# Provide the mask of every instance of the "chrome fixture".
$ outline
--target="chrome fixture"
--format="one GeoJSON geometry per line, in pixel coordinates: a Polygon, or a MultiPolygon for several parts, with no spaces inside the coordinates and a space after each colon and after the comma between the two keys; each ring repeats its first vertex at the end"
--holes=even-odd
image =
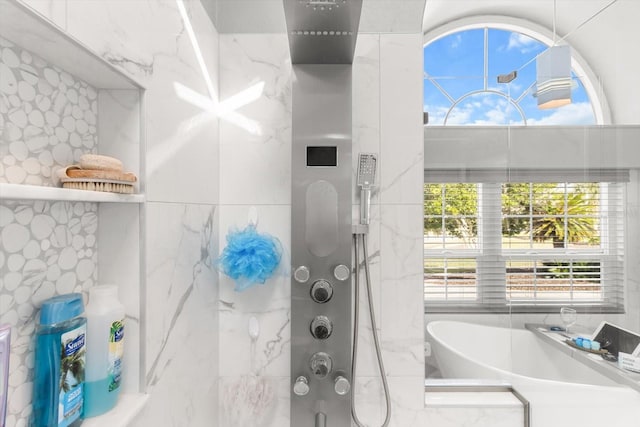
{"type": "Polygon", "coordinates": [[[333,271],[334,275],[335,278],[340,281],[344,281],[348,279],[350,277],[351,273],[351,272],[350,268],[343,264],[339,264],[341,265],[336,266],[333,271]]]}
{"type": "Polygon", "coordinates": [[[301,266],[297,268],[296,268],[294,272],[294,277],[296,281],[300,283],[304,283],[308,281],[310,277],[310,273],[309,269],[305,266],[301,266]]]}
{"type": "Polygon", "coordinates": [[[340,375],[335,378],[334,383],[334,390],[338,395],[343,396],[349,393],[351,386],[349,380],[347,379],[343,376],[340,375]]]}
{"type": "MultiPolygon", "coordinates": [[[[378,336],[371,289],[371,280],[369,268],[369,258],[367,248],[367,241],[368,227],[370,220],[370,205],[371,189],[375,182],[377,158],[374,154],[360,154],[357,181],[361,189],[360,225],[353,227],[354,255],[355,268],[354,313],[353,347],[352,356],[352,378],[356,378],[357,359],[359,328],[359,311],[360,259],[360,241],[362,245],[362,261],[365,273],[365,287],[367,292],[368,308],[378,365],[385,395],[386,413],[382,427],[387,427],[391,419],[391,399],[378,336]]],[[[351,410],[354,423],[358,427],[364,427],[358,417],[354,398],[351,399],[351,410]]]]}
{"type": "Polygon", "coordinates": [[[371,191],[375,181],[375,177],[377,162],[377,156],[374,154],[367,154],[361,153],[359,156],[358,169],[357,184],[361,190],[361,194],[360,225],[369,225],[370,221],[370,211],[371,191]]]}
{"type": "Polygon", "coordinates": [[[329,301],[333,295],[333,287],[327,280],[321,279],[314,282],[311,288],[311,298],[317,303],[323,304],[329,301]]]}
{"type": "Polygon", "coordinates": [[[304,376],[299,376],[296,380],[294,384],[293,391],[297,396],[306,396],[309,392],[310,389],[308,379],[304,376]]]}
{"type": "Polygon", "coordinates": [[[293,69],[292,144],[291,258],[293,269],[291,292],[291,378],[297,380],[292,383],[291,408],[291,425],[298,427],[351,427],[351,387],[352,311],[351,246],[352,224],[352,65],[362,0],[283,0],[293,69]]]}
{"type": "Polygon", "coordinates": [[[333,365],[332,359],[327,353],[323,352],[318,352],[313,355],[310,360],[310,367],[311,371],[317,378],[322,379],[331,373],[333,365]]]}
{"type": "Polygon", "coordinates": [[[349,64],[353,63],[353,58],[362,5],[362,0],[283,0],[291,54],[292,64],[349,64]]]}
{"type": "Polygon", "coordinates": [[[313,337],[319,340],[325,340],[329,338],[333,330],[333,326],[331,322],[328,317],[321,315],[315,317],[311,323],[310,328],[311,333],[313,337]]]}

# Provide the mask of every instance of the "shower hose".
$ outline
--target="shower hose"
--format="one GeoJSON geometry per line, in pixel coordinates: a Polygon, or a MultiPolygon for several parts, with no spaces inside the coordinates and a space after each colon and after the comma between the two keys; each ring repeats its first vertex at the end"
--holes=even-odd
{"type": "MultiPolygon", "coordinates": [[[[359,279],[360,275],[359,244],[358,236],[362,236],[362,246],[363,250],[365,278],[370,318],[377,359],[384,390],[386,405],[386,414],[384,422],[381,427],[388,427],[391,416],[391,406],[390,395],[378,337],[373,304],[367,247],[366,234],[362,234],[358,233],[353,235],[354,240],[355,258],[355,298],[354,318],[352,366],[352,377],[355,384],[356,373],[359,327],[359,279]]],[[[365,427],[358,418],[355,406],[355,393],[351,402],[351,411],[353,420],[358,427],[365,427]]]]}

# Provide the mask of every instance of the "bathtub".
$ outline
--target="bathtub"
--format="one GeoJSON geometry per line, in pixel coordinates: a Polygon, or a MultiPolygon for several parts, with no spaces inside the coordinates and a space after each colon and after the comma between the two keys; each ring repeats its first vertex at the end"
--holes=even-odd
{"type": "Polygon", "coordinates": [[[532,427],[566,427],[570,426],[591,427],[640,427],[640,393],[628,387],[620,385],[607,377],[584,365],[538,338],[531,331],[479,325],[453,321],[434,321],[427,324],[428,340],[443,378],[462,379],[491,379],[507,381],[530,402],[532,427]]]}

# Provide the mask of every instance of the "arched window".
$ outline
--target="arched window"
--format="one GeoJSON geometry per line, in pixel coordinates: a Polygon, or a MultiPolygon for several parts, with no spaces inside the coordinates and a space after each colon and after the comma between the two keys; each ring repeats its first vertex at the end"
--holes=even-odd
{"type": "Polygon", "coordinates": [[[424,48],[424,110],[429,116],[428,125],[593,125],[598,123],[592,100],[590,100],[582,80],[576,70],[572,70],[572,103],[562,108],[549,110],[538,109],[535,96],[536,76],[536,57],[549,46],[532,36],[521,32],[487,26],[482,26],[448,33],[428,42],[424,48]],[[498,83],[498,76],[507,74],[517,70],[517,77],[509,83],[498,83]]]}
{"type": "MultiPolygon", "coordinates": [[[[544,156],[528,155],[518,157],[517,166],[506,166],[497,159],[494,165],[474,162],[488,140],[469,136],[470,150],[448,150],[447,143],[437,140],[432,147],[425,138],[425,158],[430,149],[444,151],[453,161],[441,168],[425,169],[424,200],[424,287],[426,308],[431,312],[557,312],[559,306],[575,306],[584,311],[621,312],[624,306],[622,274],[624,270],[624,182],[629,178],[613,176],[597,169],[592,170],[576,161],[570,138],[556,141],[555,149],[543,151],[548,156],[568,156],[558,169],[551,169],[544,156]]],[[[606,124],[609,119],[605,100],[593,82],[597,81],[577,52],[572,52],[572,103],[563,107],[547,110],[539,109],[534,95],[536,88],[536,57],[554,43],[553,39],[513,25],[502,28],[486,24],[463,25],[456,28],[454,22],[427,41],[424,48],[424,111],[428,113],[430,126],[456,125],[533,126],[606,124]],[[503,78],[514,71],[518,72],[515,79],[503,78]]],[[[464,134],[455,129],[455,139],[464,134]]]]}

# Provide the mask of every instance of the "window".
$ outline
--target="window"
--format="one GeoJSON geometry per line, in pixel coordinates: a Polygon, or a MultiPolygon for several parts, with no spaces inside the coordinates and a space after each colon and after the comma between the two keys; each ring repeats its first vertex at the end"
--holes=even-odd
{"type": "MultiPolygon", "coordinates": [[[[586,169],[573,160],[567,170],[545,169],[547,162],[540,156],[518,169],[464,167],[478,164],[457,151],[449,169],[425,170],[424,199],[424,297],[428,312],[488,311],[493,312],[557,312],[559,306],[577,306],[582,311],[623,312],[624,308],[624,200],[624,182],[628,181],[628,172],[615,170],[586,169]]],[[[589,97],[582,80],[586,77],[573,71],[572,104],[558,109],[539,110],[534,94],[536,79],[535,60],[548,46],[529,35],[484,25],[449,33],[427,44],[424,49],[424,110],[429,113],[429,126],[462,125],[524,126],[541,125],[592,125],[602,120],[602,112],[589,97]],[[498,83],[497,76],[517,69],[517,78],[509,83],[498,83]]]]}
{"type": "Polygon", "coordinates": [[[429,125],[563,125],[587,125],[596,123],[596,115],[579,73],[572,71],[574,86],[572,93],[572,104],[560,109],[550,110],[539,110],[534,96],[536,75],[536,56],[543,52],[548,46],[532,37],[518,32],[484,26],[448,34],[429,43],[424,49],[424,111],[429,114],[429,125]],[[497,76],[516,70],[517,78],[509,83],[497,83],[497,76]]]}
{"type": "Polygon", "coordinates": [[[424,248],[424,263],[425,301],[430,310],[450,311],[452,305],[458,309],[501,311],[557,311],[557,306],[566,305],[611,312],[621,311],[623,307],[622,285],[623,259],[623,184],[596,182],[508,182],[504,183],[425,183],[424,248]]]}
{"type": "MultiPolygon", "coordinates": [[[[560,162],[571,165],[565,170],[545,169],[547,163],[542,155],[518,169],[465,168],[476,163],[462,152],[456,152],[454,164],[463,166],[455,169],[425,170],[424,201],[424,282],[425,302],[429,311],[529,311],[556,312],[559,305],[579,306],[582,311],[622,312],[624,308],[623,286],[624,250],[624,182],[628,181],[628,171],[585,169],[576,161],[560,162]]],[[[603,120],[598,99],[591,100],[583,84],[584,74],[573,72],[572,104],[558,109],[539,110],[534,94],[536,79],[535,58],[548,47],[527,30],[520,32],[480,25],[449,33],[428,43],[424,49],[424,110],[429,113],[429,126],[458,125],[528,126],[537,125],[593,125],[603,120]],[[517,70],[517,78],[509,83],[498,83],[497,76],[517,70]]],[[[559,150],[569,155],[573,150],[559,150]]]]}

